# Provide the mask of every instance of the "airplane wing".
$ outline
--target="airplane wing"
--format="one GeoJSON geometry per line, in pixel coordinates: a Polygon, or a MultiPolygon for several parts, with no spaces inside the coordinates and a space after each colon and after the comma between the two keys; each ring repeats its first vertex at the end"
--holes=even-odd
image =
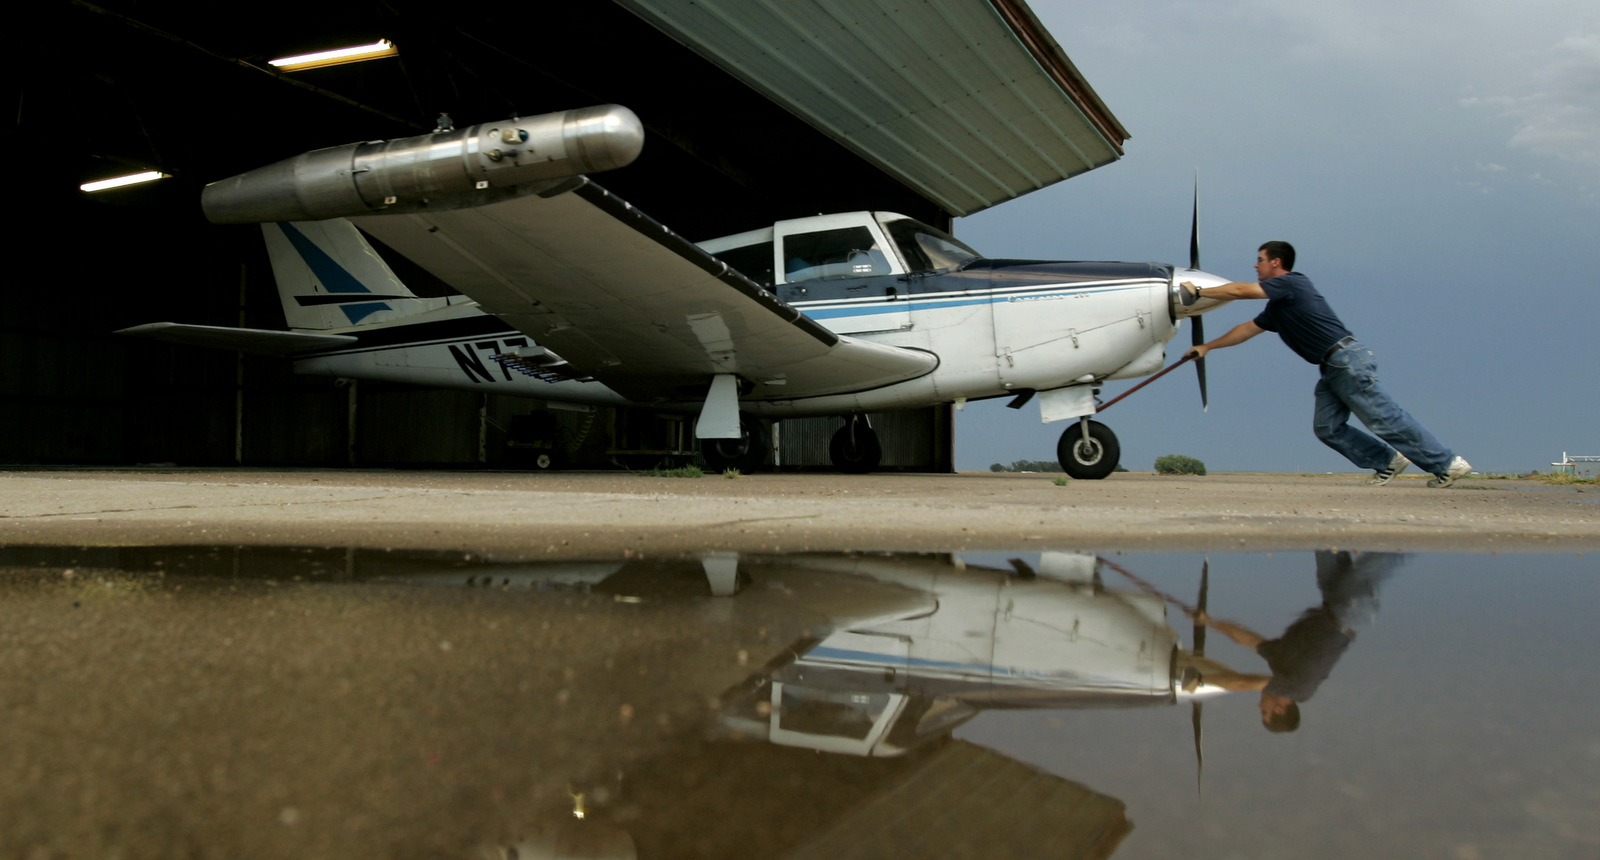
{"type": "Polygon", "coordinates": [[[352,221],[579,369],[632,400],[643,402],[702,400],[714,375],[737,374],[745,397],[788,399],[863,390],[925,375],[938,364],[934,354],[838,336],[585,177],[558,191],[525,196],[476,208],[353,217],[352,221]]]}

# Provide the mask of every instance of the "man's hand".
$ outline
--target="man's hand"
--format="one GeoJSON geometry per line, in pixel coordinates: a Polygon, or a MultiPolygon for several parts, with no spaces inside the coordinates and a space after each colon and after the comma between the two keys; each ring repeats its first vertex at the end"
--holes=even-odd
{"type": "Polygon", "coordinates": [[[1193,359],[1198,360],[1204,358],[1206,354],[1210,351],[1211,347],[1204,345],[1198,345],[1190,348],[1184,355],[1185,359],[1193,359]]]}

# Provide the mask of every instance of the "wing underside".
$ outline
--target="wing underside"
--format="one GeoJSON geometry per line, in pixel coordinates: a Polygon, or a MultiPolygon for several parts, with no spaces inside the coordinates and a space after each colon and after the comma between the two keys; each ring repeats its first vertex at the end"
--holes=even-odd
{"type": "Polygon", "coordinates": [[[594,183],[580,177],[576,188],[547,196],[532,195],[476,208],[354,218],[356,223],[565,360],[625,396],[642,403],[703,399],[714,376],[735,374],[746,397],[788,399],[865,390],[925,375],[938,364],[931,353],[871,343],[835,334],[594,183]]]}

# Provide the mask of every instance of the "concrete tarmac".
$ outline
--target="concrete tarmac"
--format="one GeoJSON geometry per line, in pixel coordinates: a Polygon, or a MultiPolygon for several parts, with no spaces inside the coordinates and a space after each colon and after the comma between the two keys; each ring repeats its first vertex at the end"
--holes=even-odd
{"type": "MultiPolygon", "coordinates": [[[[764,475],[675,479],[630,474],[166,469],[0,471],[0,857],[251,858],[494,858],[562,855],[672,858],[799,857],[872,798],[899,797],[939,760],[821,756],[811,750],[712,737],[728,694],[824,628],[902,608],[911,591],[782,556],[740,558],[744,586],[736,600],[710,596],[707,567],[661,556],[719,550],[760,553],[837,550],[1393,549],[1418,551],[1585,552],[1600,548],[1598,488],[1487,480],[1431,491],[1420,478],[1372,489],[1358,476],[1217,475],[1187,479],[1130,474],[1057,486],[1049,475],[764,475]],[[575,583],[602,558],[619,573],[592,587],[464,587],[453,578],[478,572],[445,558],[429,576],[403,576],[418,560],[381,549],[457,550],[506,559],[573,559],[531,570],[572,569],[575,583]]],[[[1105,856],[1054,851],[1023,824],[1070,836],[1060,805],[1001,796],[1016,825],[969,857],[1105,856]]],[[[1117,825],[1123,801],[1052,777],[1027,797],[1094,797],[1117,825]]],[[[1338,857],[1346,818],[1308,827],[1306,857],[1338,857]]],[[[995,808],[974,804],[950,822],[956,832],[990,834],[995,808]]],[[[1258,813],[1265,820],[1315,820],[1292,800],[1258,813]]]]}
{"type": "Polygon", "coordinates": [[[1190,478],[1134,473],[1057,485],[1049,474],[760,474],[737,477],[667,478],[615,472],[522,473],[506,472],[138,468],[110,470],[13,470],[0,473],[0,545],[256,545],[465,550],[505,558],[615,557],[714,550],[770,553],[848,550],[940,551],[1037,548],[1111,550],[1277,550],[1337,548],[1421,551],[1591,551],[1600,548],[1600,486],[1548,484],[1537,480],[1467,479],[1448,489],[1427,489],[1425,476],[1402,476],[1386,487],[1368,487],[1358,474],[1318,475],[1220,474],[1190,478]]]}

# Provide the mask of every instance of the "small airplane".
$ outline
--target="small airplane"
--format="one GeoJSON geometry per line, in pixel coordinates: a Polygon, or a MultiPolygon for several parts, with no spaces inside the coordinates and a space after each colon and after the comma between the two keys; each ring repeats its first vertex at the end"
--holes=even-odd
{"type": "Polygon", "coordinates": [[[1036,397],[1043,422],[1077,419],[1060,437],[1057,456],[1069,476],[1099,480],[1115,471],[1121,452],[1116,436],[1094,417],[1101,384],[1158,372],[1181,319],[1188,318],[1200,344],[1200,316],[1220,302],[1196,297],[1181,284],[1216,285],[1228,280],[1199,271],[1197,235],[1191,234],[1191,265],[988,259],[943,231],[892,212],[854,212],[787,220],[739,234],[693,244],[596,184],[587,175],[626,166],[640,154],[644,137],[641,121],[624,106],[606,105],[427,133],[313,151],[206,186],[201,203],[212,223],[261,223],[289,331],[156,323],[125,329],[121,333],[290,357],[297,372],[458,388],[581,404],[634,406],[695,416],[700,452],[713,470],[758,468],[769,453],[767,421],[804,416],[843,416],[829,449],[836,468],[862,474],[880,465],[883,448],[865,413],[1010,396],[1013,409],[1036,397]],[[441,281],[460,295],[420,298],[395,272],[410,267],[441,281]]]}

